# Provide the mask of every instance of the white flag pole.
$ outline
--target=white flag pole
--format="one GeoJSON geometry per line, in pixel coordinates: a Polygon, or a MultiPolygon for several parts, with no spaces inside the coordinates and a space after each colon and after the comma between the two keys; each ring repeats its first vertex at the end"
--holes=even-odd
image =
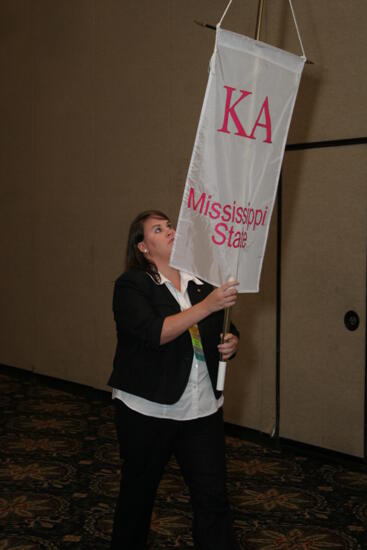
{"type": "MultiPolygon", "coordinates": [[[[219,391],[223,391],[225,382],[226,370],[227,362],[223,360],[223,356],[221,353],[218,368],[216,389],[219,391]]],[[[265,0],[259,0],[257,18],[255,35],[255,39],[258,40],[260,39],[261,28],[262,24],[265,0]]],[[[222,328],[221,344],[223,344],[225,340],[225,336],[228,332],[230,327],[230,308],[226,308],[224,311],[223,330],[222,328]]],[[[230,0],[222,17],[218,25],[220,26],[231,4],[232,0],[230,0]]],[[[237,253],[237,267],[236,272],[238,271],[239,255],[237,253]]],[[[228,278],[228,282],[236,279],[231,276],[228,278]]]]}
{"type": "MultiPolygon", "coordinates": [[[[223,354],[221,353],[218,367],[217,382],[216,387],[217,391],[223,391],[225,382],[226,368],[227,362],[223,360],[223,354]]],[[[222,333],[221,340],[221,344],[223,344],[225,340],[225,335],[228,333],[230,325],[230,312],[231,308],[227,307],[224,311],[224,316],[222,333]]],[[[234,280],[234,277],[229,277],[228,281],[234,280]]]]}

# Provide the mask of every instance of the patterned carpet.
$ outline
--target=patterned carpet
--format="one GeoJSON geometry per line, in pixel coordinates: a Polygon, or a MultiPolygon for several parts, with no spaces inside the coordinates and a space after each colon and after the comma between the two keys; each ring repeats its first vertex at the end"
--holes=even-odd
{"type": "MultiPolygon", "coordinates": [[[[108,549],[114,504],[119,484],[119,459],[112,416],[113,411],[108,394],[5,367],[0,367],[0,415],[0,550],[108,549]]],[[[230,434],[227,439],[228,453],[228,487],[234,515],[234,524],[242,549],[286,550],[367,549],[367,466],[360,461],[336,459],[327,455],[318,456],[287,449],[282,451],[230,434]]],[[[150,548],[156,550],[192,548],[190,502],[176,463],[172,459],[161,483],[153,517],[150,548]]]]}

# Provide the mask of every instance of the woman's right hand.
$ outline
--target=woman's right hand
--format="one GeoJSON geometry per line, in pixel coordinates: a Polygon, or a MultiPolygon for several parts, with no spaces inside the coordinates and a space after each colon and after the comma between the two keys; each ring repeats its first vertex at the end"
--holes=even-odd
{"type": "Polygon", "coordinates": [[[182,334],[191,327],[199,322],[209,315],[215,312],[234,305],[237,298],[237,291],[236,287],[239,283],[235,280],[224,284],[220,287],[212,291],[206,298],[189,308],[176,314],[166,316],[163,323],[161,332],[160,343],[162,345],[170,342],[182,334]]]}
{"type": "Polygon", "coordinates": [[[214,290],[206,297],[204,301],[210,313],[213,313],[222,309],[226,308],[231,307],[236,303],[237,297],[237,291],[236,286],[240,283],[237,281],[232,281],[224,283],[221,287],[214,290]]]}

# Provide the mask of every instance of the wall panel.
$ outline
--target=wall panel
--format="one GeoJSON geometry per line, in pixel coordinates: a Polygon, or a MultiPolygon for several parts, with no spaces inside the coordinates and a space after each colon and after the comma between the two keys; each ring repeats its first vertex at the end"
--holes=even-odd
{"type": "Polygon", "coordinates": [[[287,153],[283,174],[283,209],[284,213],[282,251],[281,357],[280,412],[280,436],[363,457],[364,447],[365,343],[366,275],[366,230],[367,212],[366,189],[367,174],[366,145],[287,153]],[[343,316],[350,310],[356,311],[360,318],[360,327],[353,332],[346,329],[343,316]]]}
{"type": "Polygon", "coordinates": [[[35,304],[34,297],[35,273],[35,216],[34,201],[35,193],[34,148],[34,73],[33,69],[34,39],[32,25],[32,9],[28,1],[2,3],[0,9],[0,66],[1,76],[0,96],[1,114],[0,137],[0,327],[0,338],[1,362],[24,368],[32,368],[34,357],[35,304]]]}

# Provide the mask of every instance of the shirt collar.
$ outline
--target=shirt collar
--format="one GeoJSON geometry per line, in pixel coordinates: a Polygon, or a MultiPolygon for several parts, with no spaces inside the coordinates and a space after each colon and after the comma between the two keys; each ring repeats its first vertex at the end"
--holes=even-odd
{"type": "MultiPolygon", "coordinates": [[[[193,275],[189,273],[184,271],[180,271],[181,285],[181,292],[185,292],[187,288],[189,282],[192,281],[196,284],[199,285],[203,285],[204,283],[193,275]]],[[[160,277],[160,282],[158,282],[153,279],[156,284],[159,285],[168,284],[172,285],[172,282],[167,278],[160,272],[158,272],[160,277]]]]}

